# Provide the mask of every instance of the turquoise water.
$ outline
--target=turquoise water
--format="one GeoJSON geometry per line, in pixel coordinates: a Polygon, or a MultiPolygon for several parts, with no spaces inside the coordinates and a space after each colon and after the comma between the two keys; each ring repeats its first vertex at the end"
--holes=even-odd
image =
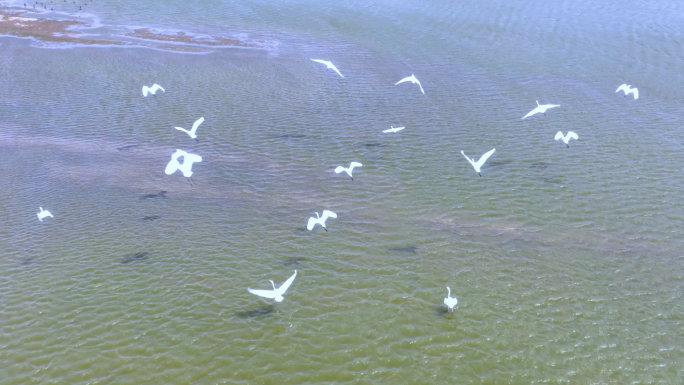
{"type": "Polygon", "coordinates": [[[89,2],[94,35],[130,41],[122,35],[135,28],[262,41],[261,49],[217,48],[203,55],[144,48],[81,47],[8,37],[0,38],[0,149],[5,161],[0,163],[0,294],[0,377],[5,384],[156,383],[680,383],[682,375],[684,312],[682,305],[682,160],[681,119],[682,8],[677,2],[484,2],[469,4],[434,2],[238,2],[89,2]],[[176,148],[202,155],[191,180],[162,172],[176,148]],[[283,282],[297,269],[298,276],[280,304],[248,294],[247,288],[265,289],[283,282]],[[305,231],[308,218],[326,208],[339,214],[327,222],[328,230],[305,231]],[[459,151],[476,158],[495,147],[479,178],[459,151]],[[561,104],[543,115],[520,120],[537,103],[561,104]],[[613,92],[623,82],[640,88],[638,101],[613,92]],[[172,127],[188,127],[202,115],[197,142],[172,127]],[[352,161],[363,163],[351,179],[332,170],[352,161]],[[552,139],[558,130],[580,135],[568,148],[552,139]],[[453,316],[445,314],[446,285],[459,300],[453,316]],[[345,76],[344,80],[309,58],[331,59],[345,76]],[[144,99],[140,87],[157,82],[167,91],[144,99]],[[421,80],[425,95],[414,85],[393,83],[413,73],[421,80]],[[55,216],[38,222],[39,205],[55,216]],[[399,134],[382,134],[391,126],[406,126],[399,134]]]}

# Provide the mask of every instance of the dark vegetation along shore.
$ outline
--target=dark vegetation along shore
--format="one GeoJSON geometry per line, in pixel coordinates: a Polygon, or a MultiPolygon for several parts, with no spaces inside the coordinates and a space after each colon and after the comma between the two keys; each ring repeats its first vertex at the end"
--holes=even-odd
{"type": "Polygon", "coordinates": [[[0,8],[0,35],[33,38],[37,40],[46,42],[69,43],[91,45],[148,46],[154,48],[166,50],[190,52],[211,52],[213,48],[230,47],[240,47],[259,48],[260,46],[256,44],[220,36],[214,36],[207,38],[199,38],[183,32],[178,32],[174,34],[165,34],[152,31],[146,28],[136,29],[124,36],[115,36],[104,38],[82,37],[84,34],[78,30],[90,27],[86,22],[74,19],[68,20],[62,14],[60,20],[51,19],[32,14],[27,16],[31,9],[15,8],[0,8]],[[125,37],[134,38],[136,41],[124,40],[125,37]]]}

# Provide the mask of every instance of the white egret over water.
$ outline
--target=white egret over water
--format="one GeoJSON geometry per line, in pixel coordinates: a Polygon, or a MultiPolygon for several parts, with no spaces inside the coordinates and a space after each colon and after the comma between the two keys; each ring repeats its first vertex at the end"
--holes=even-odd
{"type": "Polygon", "coordinates": [[[452,298],[450,295],[450,289],[451,288],[447,287],[448,291],[448,295],[445,299],[444,297],[444,304],[448,307],[448,311],[449,313],[453,313],[453,309],[457,304],[458,303],[457,298],[452,298]]]}
{"type": "Polygon", "coordinates": [[[537,100],[537,107],[521,118],[525,119],[530,116],[534,115],[538,113],[543,113],[545,116],[547,110],[555,107],[559,107],[561,105],[556,105],[550,104],[540,105],[537,100]]]}
{"type": "Polygon", "coordinates": [[[473,158],[468,158],[470,157],[466,156],[463,150],[461,150],[461,154],[469,161],[477,173],[481,176],[480,169],[482,166],[491,155],[495,152],[495,148],[493,148],[493,149],[482,155],[482,156],[476,163],[473,158]]]}
{"type": "Polygon", "coordinates": [[[362,164],[358,162],[351,162],[349,167],[348,168],[342,167],[344,166],[339,166],[335,169],[335,173],[339,174],[340,173],[344,171],[345,172],[350,176],[353,181],[353,179],[352,172],[355,167],[362,167],[362,164]]]}
{"type": "Polygon", "coordinates": [[[381,132],[386,133],[395,133],[404,129],[406,127],[400,127],[394,128],[392,125],[391,128],[383,131],[381,132]]]}
{"type": "Polygon", "coordinates": [[[394,84],[397,85],[401,83],[409,81],[415,84],[418,84],[422,93],[425,94],[421,84],[416,77],[412,74],[411,76],[407,77],[406,77],[394,84]]]}
{"type": "Polygon", "coordinates": [[[312,61],[320,63],[326,65],[327,68],[333,70],[343,78],[345,78],[344,77],[336,67],[331,63],[333,62],[317,59],[311,59],[312,61]]]}
{"type": "Polygon", "coordinates": [[[151,87],[145,86],[142,87],[142,92],[145,97],[150,93],[156,96],[156,91],[161,89],[164,93],[165,92],[164,88],[163,88],[159,85],[155,83],[151,87]]]}
{"type": "Polygon", "coordinates": [[[261,297],[274,299],[277,302],[282,302],[284,298],[283,296],[293,282],[298,272],[295,270],[294,274],[285,282],[278,288],[276,289],[273,281],[269,280],[272,284],[274,290],[254,290],[248,287],[248,291],[253,294],[257,295],[261,297]]]}
{"type": "Polygon", "coordinates": [[[38,213],[37,214],[38,219],[42,222],[44,218],[49,217],[53,218],[53,215],[47,210],[43,210],[42,206],[41,208],[40,206],[40,212],[38,213]]]}
{"type": "Polygon", "coordinates": [[[201,117],[195,121],[193,125],[191,130],[189,131],[183,128],[179,127],[175,127],[175,129],[182,131],[188,134],[191,138],[196,139],[197,137],[196,132],[199,126],[203,123],[204,119],[205,118],[201,117]]]}
{"type": "Polygon", "coordinates": [[[321,217],[316,211],[317,218],[310,217],[307,224],[307,230],[311,231],[314,227],[316,224],[320,224],[325,230],[327,233],[327,229],[325,223],[328,217],[337,218],[337,214],[333,212],[328,210],[324,210],[321,217]]]}
{"type": "Polygon", "coordinates": [[[569,130],[566,136],[563,135],[561,131],[558,131],[556,135],[555,136],[555,140],[560,140],[561,138],[568,148],[569,146],[569,140],[572,139],[578,140],[578,135],[574,132],[569,130]]]}
{"type": "Polygon", "coordinates": [[[168,176],[174,173],[178,170],[182,170],[181,171],[185,177],[191,177],[193,173],[191,170],[193,163],[202,162],[202,157],[198,155],[188,153],[179,149],[177,149],[175,153],[171,155],[172,159],[167,165],[165,172],[168,176]],[[183,158],[183,164],[179,164],[178,158],[182,156],[183,158]]]}
{"type": "Polygon", "coordinates": [[[628,94],[632,93],[634,97],[634,99],[638,99],[639,95],[638,89],[636,88],[631,88],[631,86],[626,84],[623,84],[617,88],[616,93],[622,90],[625,94],[625,96],[630,95],[628,94]]]}

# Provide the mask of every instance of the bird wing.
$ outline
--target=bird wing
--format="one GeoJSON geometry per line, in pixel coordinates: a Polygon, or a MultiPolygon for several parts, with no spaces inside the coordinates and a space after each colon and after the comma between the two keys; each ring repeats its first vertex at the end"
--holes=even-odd
{"type": "Polygon", "coordinates": [[[297,274],[297,271],[295,270],[294,274],[276,290],[282,296],[288,289],[293,282],[297,274]]]}
{"type": "Polygon", "coordinates": [[[615,92],[617,93],[618,92],[621,90],[623,90],[626,94],[628,90],[628,88],[627,84],[621,84],[623,85],[619,86],[615,92]]]}
{"type": "Polygon", "coordinates": [[[204,119],[202,116],[201,118],[197,119],[194,123],[190,132],[194,134],[199,126],[199,125],[203,123],[204,119]]]}
{"type": "Polygon", "coordinates": [[[383,133],[396,132],[393,128],[385,130],[382,131],[383,133]]]}
{"type": "Polygon", "coordinates": [[[340,166],[339,166],[335,169],[335,173],[340,173],[344,171],[344,167],[340,166]]]}
{"type": "Polygon", "coordinates": [[[325,222],[325,221],[328,217],[337,218],[337,214],[329,210],[324,210],[321,216],[322,221],[325,222]]]}
{"type": "Polygon", "coordinates": [[[413,81],[411,80],[415,77],[412,76],[408,76],[410,77],[406,77],[402,79],[396,83],[394,84],[397,85],[404,82],[409,81],[413,81]]]}
{"type": "Polygon", "coordinates": [[[253,294],[257,295],[261,297],[270,298],[272,299],[276,297],[276,292],[273,290],[256,290],[248,288],[248,291],[253,294]]]}
{"type": "Polygon", "coordinates": [[[473,167],[475,167],[475,165],[474,161],[467,156],[465,155],[463,150],[461,150],[461,154],[466,158],[473,167]]]}
{"type": "Polygon", "coordinates": [[[160,89],[164,92],[165,92],[164,88],[163,88],[159,85],[155,83],[156,84],[153,84],[152,88],[152,92],[155,92],[160,89]]]}
{"type": "Polygon", "coordinates": [[[165,169],[165,173],[168,175],[170,175],[172,174],[179,169],[180,165],[178,161],[176,159],[172,159],[167,165],[165,169]]]}
{"type": "Polygon", "coordinates": [[[202,157],[198,155],[194,154],[190,154],[188,153],[184,155],[184,163],[188,162],[193,163],[200,162],[202,161],[202,157]]]}
{"type": "Polygon", "coordinates": [[[567,135],[570,138],[574,138],[572,139],[578,140],[578,136],[575,132],[571,131],[569,131],[567,135]]]}
{"type": "Polygon", "coordinates": [[[633,88],[632,90],[634,94],[634,99],[638,99],[639,95],[638,89],[637,88],[633,88]]]}
{"type": "Polygon", "coordinates": [[[482,156],[478,161],[477,163],[476,163],[478,167],[481,167],[491,155],[495,152],[495,148],[493,149],[482,155],[482,156]]]}
{"type": "Polygon", "coordinates": [[[397,132],[402,130],[406,127],[397,127],[399,128],[394,128],[394,132],[397,132]]]}
{"type": "Polygon", "coordinates": [[[541,108],[543,107],[539,106],[537,107],[529,112],[529,113],[525,115],[522,119],[525,119],[530,116],[540,112],[543,109],[541,108]]]}
{"type": "Polygon", "coordinates": [[[335,66],[331,63],[330,62],[329,67],[332,69],[336,72],[343,78],[344,78],[344,77],[336,67],[337,66],[335,66]]]}
{"type": "Polygon", "coordinates": [[[310,217],[307,224],[307,230],[311,231],[315,225],[317,222],[318,224],[318,219],[316,218],[310,217]]]}
{"type": "Polygon", "coordinates": [[[543,105],[539,106],[544,108],[544,110],[550,109],[555,107],[559,107],[561,105],[545,104],[547,105],[543,105]]]}
{"type": "Polygon", "coordinates": [[[180,130],[188,134],[189,134],[191,133],[187,130],[181,127],[175,127],[175,129],[180,130]]]}
{"type": "Polygon", "coordinates": [[[142,92],[145,97],[147,96],[147,93],[149,89],[149,87],[145,86],[142,87],[142,92]]]}
{"type": "Polygon", "coordinates": [[[354,168],[357,167],[362,167],[362,164],[358,162],[351,162],[349,167],[350,171],[354,168]]]}
{"type": "Polygon", "coordinates": [[[557,140],[562,139],[564,137],[561,131],[558,131],[557,134],[556,134],[554,139],[557,140]]]}
{"type": "Polygon", "coordinates": [[[316,59],[309,59],[315,62],[317,62],[323,64],[327,66],[329,62],[324,60],[316,59]]]}
{"type": "Polygon", "coordinates": [[[420,88],[422,93],[425,94],[425,93],[420,82],[414,77],[415,81],[415,83],[417,83],[418,84],[420,88]]]}

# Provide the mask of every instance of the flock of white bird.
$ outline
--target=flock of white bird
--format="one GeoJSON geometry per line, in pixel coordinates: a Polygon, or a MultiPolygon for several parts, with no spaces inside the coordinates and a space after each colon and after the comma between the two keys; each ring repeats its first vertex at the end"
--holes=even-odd
{"type": "MultiPolygon", "coordinates": [[[[192,174],[192,164],[202,162],[201,156],[178,149],[171,156],[170,160],[165,169],[166,175],[171,175],[180,169],[184,177],[190,178],[192,174]],[[183,163],[178,162],[182,156],[183,163]]],[[[285,293],[295,280],[297,273],[296,269],[294,274],[283,283],[280,287],[276,288],[274,282],[270,280],[273,290],[257,290],[248,288],[248,292],[264,298],[273,299],[277,302],[282,302],[285,293]]],[[[307,223],[307,230],[312,231],[318,223],[327,233],[326,222],[327,218],[337,218],[337,213],[324,209],[321,216],[315,211],[316,218],[310,217],[307,223]]],[[[467,160],[481,177],[481,166],[495,153],[495,148],[483,154],[477,161],[467,156],[462,149],[461,153],[467,160]]],[[[547,110],[561,106],[553,104],[540,104],[536,101],[538,106],[525,115],[522,119],[541,113],[545,115],[547,110]]],[[[197,130],[205,119],[201,117],[193,123],[191,130],[187,130],[181,127],[175,127],[175,129],[185,132],[193,139],[197,140],[197,130]]],[[[568,148],[570,139],[578,140],[578,135],[571,130],[565,135],[559,130],[555,136],[554,140],[562,140],[568,148]]],[[[344,172],[353,180],[352,172],[355,167],[362,167],[361,163],[352,161],[348,167],[339,166],[334,170],[336,174],[344,172]]],[[[457,298],[453,298],[449,287],[447,286],[448,294],[443,302],[447,307],[448,313],[453,313],[453,309],[458,303],[457,298]]],[[[638,89],[622,83],[615,92],[623,91],[626,96],[632,94],[635,100],[639,97],[638,89]]],[[[142,93],[146,98],[150,93],[156,97],[156,92],[160,90],[165,92],[164,88],[154,83],[151,87],[142,86],[142,93]]],[[[419,86],[422,93],[425,94],[423,87],[417,78],[413,74],[398,81],[395,85],[406,82],[410,82],[419,86]]],[[[334,71],[343,78],[345,78],[332,62],[318,59],[311,59],[312,61],[323,64],[334,71]]],[[[40,207],[40,212],[36,214],[41,223],[45,217],[54,218],[51,212],[40,207]]],[[[396,133],[406,128],[405,127],[392,128],[382,131],[384,133],[396,133]]]]}

